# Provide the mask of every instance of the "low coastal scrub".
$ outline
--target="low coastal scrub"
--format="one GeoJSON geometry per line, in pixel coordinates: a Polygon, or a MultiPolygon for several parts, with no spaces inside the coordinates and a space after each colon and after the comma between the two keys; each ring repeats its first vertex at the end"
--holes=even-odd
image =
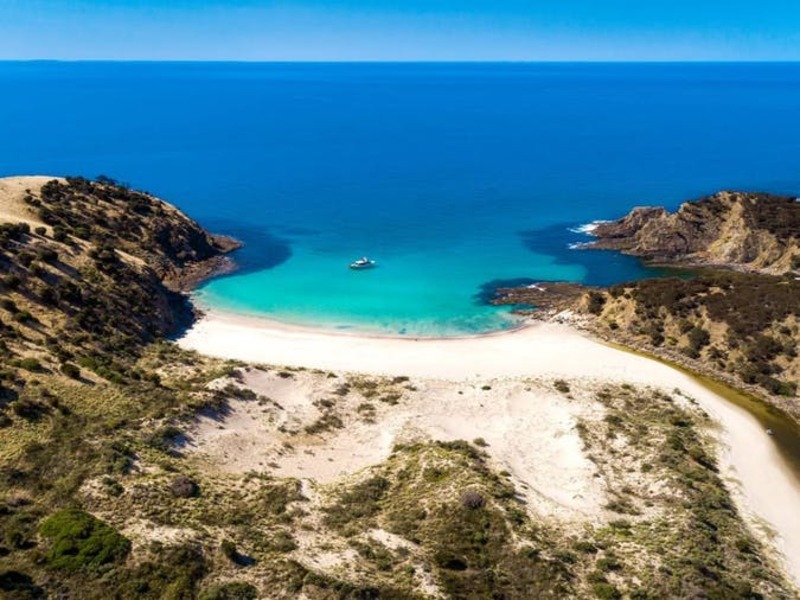
{"type": "Polygon", "coordinates": [[[600,419],[582,422],[580,432],[603,477],[610,483],[609,493],[616,500],[607,508],[623,516],[594,532],[590,542],[583,541],[581,546],[594,570],[586,575],[595,592],[602,597],[621,597],[623,592],[637,598],[688,597],[731,598],[788,597],[789,591],[781,577],[764,559],[763,550],[743,522],[718,470],[711,439],[706,432],[710,420],[685,398],[675,398],[658,391],[640,390],[627,386],[603,388],[596,395],[596,400],[606,407],[606,415],[600,419]],[[648,485],[623,484],[630,471],[644,473],[663,482],[663,491],[654,494],[648,485]],[[607,456],[603,449],[624,440],[625,458],[620,460],[607,456]]]}
{"type": "Polygon", "coordinates": [[[606,302],[596,324],[621,341],[645,344],[665,352],[691,359],[713,370],[722,372],[769,395],[793,398],[797,397],[800,378],[800,357],[797,350],[800,345],[800,282],[793,278],[725,271],[702,271],[693,279],[654,279],[613,286],[605,293],[606,302]]]}
{"type": "Polygon", "coordinates": [[[59,569],[69,572],[75,572],[81,570],[96,570],[109,563],[118,562],[124,559],[130,551],[130,542],[106,524],[83,511],[72,509],[56,512],[41,523],[40,530],[41,535],[48,540],[50,547],[47,553],[47,564],[49,568],[59,569]]]}
{"type": "Polygon", "coordinates": [[[546,528],[535,525],[517,505],[513,487],[488,467],[484,452],[465,441],[396,446],[391,459],[366,479],[337,490],[325,510],[329,523],[353,541],[378,526],[414,544],[415,552],[389,551],[384,547],[359,552],[369,568],[381,581],[391,572],[393,581],[403,581],[399,573],[413,572],[420,563],[432,570],[444,597],[484,598],[497,597],[566,597],[574,594],[568,571],[559,560],[546,557],[556,552],[552,541],[547,541],[546,528]]]}
{"type": "Polygon", "coordinates": [[[199,600],[256,600],[258,597],[258,591],[252,584],[241,582],[234,582],[230,583],[210,586],[202,591],[199,596],[199,600]]]}
{"type": "MultiPolygon", "coordinates": [[[[154,407],[133,383],[90,387],[65,377],[56,389],[70,415],[48,416],[56,426],[37,423],[38,442],[23,442],[23,430],[14,428],[11,438],[21,442],[16,458],[2,460],[6,508],[0,511],[0,528],[7,534],[2,546],[13,561],[16,588],[54,581],[86,598],[106,598],[113,592],[132,597],[249,597],[253,590],[233,583],[247,581],[261,596],[325,598],[334,597],[421,598],[419,578],[426,572],[445,597],[531,597],[607,597],[780,597],[786,588],[742,523],[714,465],[712,443],[704,436],[705,417],[666,395],[625,386],[599,390],[595,399],[604,409],[578,427],[602,477],[610,483],[607,524],[569,532],[531,515],[507,476],[494,471],[483,440],[418,443],[396,446],[389,459],[351,482],[318,488],[319,506],[305,498],[300,483],[260,473],[211,477],[193,470],[185,457],[151,446],[151,433],[180,420],[184,410],[204,394],[213,395],[206,383],[225,368],[223,363],[153,346],[140,364],[163,365],[160,385],[174,397],[154,407]],[[319,536],[321,547],[346,547],[357,556],[358,574],[332,576],[300,565],[293,558],[304,555],[299,536],[319,536]],[[163,527],[181,539],[143,541],[142,531],[158,533],[163,527]],[[79,548],[52,555],[52,559],[81,560],[65,569],[51,564],[51,548],[79,548]],[[652,481],[668,482],[657,494],[647,490],[652,481]],[[643,474],[642,486],[630,481],[629,471],[643,474]],[[382,532],[398,541],[384,544],[373,532],[382,532]],[[623,447],[625,458],[608,450],[623,447]]],[[[63,375],[52,373],[40,376],[42,386],[63,375]]],[[[581,393],[578,385],[568,382],[572,395],[581,393]]]]}

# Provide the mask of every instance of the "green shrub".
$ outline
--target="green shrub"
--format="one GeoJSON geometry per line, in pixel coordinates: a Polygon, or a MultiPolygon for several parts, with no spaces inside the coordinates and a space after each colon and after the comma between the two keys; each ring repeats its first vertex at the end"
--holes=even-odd
{"type": "Polygon", "coordinates": [[[570,388],[569,384],[565,381],[561,379],[554,381],[554,386],[557,391],[561,393],[566,394],[570,392],[570,388]]]}
{"type": "Polygon", "coordinates": [[[12,273],[7,275],[3,279],[3,284],[10,289],[17,289],[21,285],[22,281],[18,275],[12,273]]]}
{"type": "Polygon", "coordinates": [[[601,292],[591,291],[587,296],[587,310],[592,314],[597,315],[601,314],[606,302],[605,296],[601,292]]]}
{"type": "Polygon", "coordinates": [[[4,223],[0,225],[0,241],[5,241],[9,240],[18,241],[22,239],[26,235],[30,233],[30,226],[26,223],[4,223]]]}
{"type": "Polygon", "coordinates": [[[35,358],[30,357],[22,359],[17,363],[19,367],[25,370],[33,372],[37,372],[42,370],[42,366],[39,360],[35,358]]]}
{"type": "Polygon", "coordinates": [[[149,446],[162,451],[167,452],[171,451],[179,439],[183,436],[183,432],[178,427],[171,425],[167,425],[157,429],[147,437],[146,442],[149,446]]]}
{"type": "Polygon", "coordinates": [[[17,262],[23,266],[28,267],[32,264],[35,259],[35,255],[30,252],[23,250],[17,254],[17,262]]]}
{"type": "Polygon", "coordinates": [[[304,426],[304,431],[310,435],[313,435],[326,432],[336,428],[340,429],[344,427],[344,424],[340,417],[331,413],[326,413],[315,421],[315,422],[305,427],[304,426]]]}
{"type": "Polygon", "coordinates": [[[616,587],[607,583],[595,583],[592,587],[592,591],[596,597],[602,600],[616,600],[623,597],[616,587]]]}
{"type": "Polygon", "coordinates": [[[57,225],[53,227],[53,239],[58,242],[62,243],[68,241],[68,234],[66,230],[62,227],[57,225]]]}
{"type": "Polygon", "coordinates": [[[40,534],[50,541],[50,548],[47,557],[48,567],[73,572],[86,569],[95,570],[105,564],[122,561],[130,551],[131,543],[108,525],[83,511],[75,509],[66,509],[51,515],[40,525],[40,534]]]}
{"type": "Polygon", "coordinates": [[[353,486],[340,496],[338,503],[324,509],[326,513],[325,520],[326,524],[333,527],[340,527],[356,519],[371,517],[379,512],[379,503],[385,496],[391,486],[390,482],[386,478],[379,476],[374,476],[353,486]]]}
{"type": "Polygon", "coordinates": [[[604,572],[617,571],[623,567],[616,557],[610,555],[604,557],[597,560],[596,565],[597,569],[604,572]]]}
{"type": "MultiPolygon", "coordinates": [[[[201,548],[197,545],[188,544],[175,546],[159,546],[150,548],[158,555],[154,559],[140,564],[131,572],[128,581],[122,586],[114,590],[114,598],[149,598],[162,600],[188,600],[198,597],[197,585],[207,572],[208,568],[201,548]]],[[[105,598],[110,596],[95,596],[105,598]]]]}
{"type": "Polygon", "coordinates": [[[47,406],[40,402],[29,398],[20,398],[10,404],[12,411],[18,416],[29,421],[36,421],[42,418],[49,410],[47,406]]]}
{"type": "Polygon", "coordinates": [[[36,320],[30,312],[26,310],[22,310],[14,314],[14,320],[18,322],[23,323],[35,322],[36,320]]]}
{"type": "Polygon", "coordinates": [[[596,554],[598,551],[598,547],[593,543],[589,541],[584,540],[576,542],[572,547],[577,551],[589,554],[596,554]]]}
{"type": "Polygon", "coordinates": [[[61,367],[61,372],[68,377],[75,379],[79,379],[81,374],[80,368],[72,363],[64,363],[61,367]]]}
{"type": "Polygon", "coordinates": [[[234,563],[238,562],[239,555],[235,543],[231,541],[226,539],[221,544],[221,550],[224,556],[234,563]]]}
{"type": "Polygon", "coordinates": [[[0,307],[8,311],[13,314],[14,313],[18,313],[19,309],[14,301],[9,298],[3,298],[0,302],[0,307]]]}
{"type": "MultiPolygon", "coordinates": [[[[7,547],[14,549],[24,549],[33,545],[31,540],[35,522],[35,518],[29,513],[16,513],[3,523],[2,539],[5,543],[7,547]]],[[[0,590],[4,589],[0,585],[0,590]]]]}
{"type": "Polygon", "coordinates": [[[51,248],[40,248],[37,253],[37,259],[48,263],[52,263],[58,261],[58,253],[51,248]]]}
{"type": "Polygon", "coordinates": [[[38,296],[42,303],[49,306],[53,306],[57,305],[58,301],[58,297],[56,291],[51,287],[45,287],[39,292],[38,296]]]}
{"type": "Polygon", "coordinates": [[[694,326],[689,332],[688,337],[689,343],[691,348],[698,350],[709,344],[710,340],[710,336],[708,332],[702,328],[694,326]]]}
{"type": "Polygon", "coordinates": [[[199,596],[199,600],[255,600],[258,596],[258,592],[255,587],[248,583],[240,582],[231,582],[233,583],[220,584],[211,586],[202,591],[199,596]]]}

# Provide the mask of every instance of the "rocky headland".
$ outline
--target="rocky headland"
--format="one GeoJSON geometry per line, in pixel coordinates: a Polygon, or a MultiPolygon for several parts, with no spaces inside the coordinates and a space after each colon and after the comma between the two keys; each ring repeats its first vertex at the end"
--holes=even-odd
{"type": "Polygon", "coordinates": [[[497,304],[525,304],[544,310],[526,311],[543,319],[568,311],[578,317],[577,322],[602,337],[655,354],[745,389],[800,419],[800,402],[797,397],[800,367],[800,201],[793,197],[737,192],[722,192],[706,198],[682,204],[675,213],[656,207],[638,207],[619,220],[599,224],[593,232],[597,239],[583,247],[596,250],[614,250],[640,257],[649,264],[688,268],[684,277],[649,279],[619,284],[603,289],[570,284],[543,283],[532,287],[498,291],[497,304]]]}
{"type": "Polygon", "coordinates": [[[683,203],[674,214],[661,207],[636,207],[626,216],[616,221],[598,224],[593,233],[597,239],[586,246],[601,249],[617,250],[657,263],[672,263],[682,265],[708,265],[739,269],[744,271],[781,274],[800,268],[800,246],[797,241],[800,230],[800,201],[794,197],[765,194],[726,191],[695,201],[683,203]]]}

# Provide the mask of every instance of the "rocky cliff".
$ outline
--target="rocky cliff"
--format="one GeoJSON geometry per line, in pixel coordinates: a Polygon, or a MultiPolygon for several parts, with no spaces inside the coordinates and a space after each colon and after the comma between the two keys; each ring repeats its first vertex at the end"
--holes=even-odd
{"type": "Polygon", "coordinates": [[[590,245],[595,248],[617,250],[657,262],[718,265],[745,270],[779,274],[800,268],[800,202],[795,198],[765,194],[734,192],[721,192],[697,201],[683,203],[675,213],[656,207],[637,207],[622,219],[599,225],[594,232],[598,239],[590,245]]]}

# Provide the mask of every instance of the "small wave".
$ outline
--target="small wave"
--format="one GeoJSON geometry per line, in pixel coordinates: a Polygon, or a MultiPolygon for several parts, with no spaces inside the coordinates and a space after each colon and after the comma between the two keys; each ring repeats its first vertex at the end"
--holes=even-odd
{"type": "Polygon", "coordinates": [[[547,291],[539,284],[536,283],[525,286],[528,289],[533,289],[542,292],[547,291]]]}
{"type": "Polygon", "coordinates": [[[572,243],[568,244],[568,248],[571,250],[578,250],[586,248],[589,244],[585,242],[575,242],[577,243],[572,243]]]}
{"type": "Polygon", "coordinates": [[[605,220],[597,220],[590,223],[581,225],[576,227],[569,228],[569,231],[578,234],[589,235],[593,235],[595,230],[601,224],[609,222],[605,220]]]}

